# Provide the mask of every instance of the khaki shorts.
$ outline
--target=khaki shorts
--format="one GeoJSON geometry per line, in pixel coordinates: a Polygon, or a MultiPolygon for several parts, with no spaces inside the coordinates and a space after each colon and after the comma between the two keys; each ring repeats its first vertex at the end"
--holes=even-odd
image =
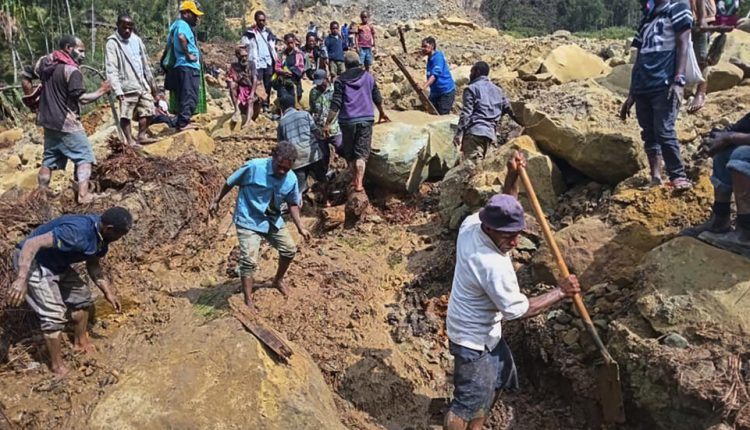
{"type": "Polygon", "coordinates": [[[263,233],[237,227],[237,232],[240,248],[239,266],[238,270],[241,277],[251,277],[257,269],[260,251],[261,240],[266,239],[279,253],[280,257],[292,259],[296,255],[297,246],[285,225],[276,231],[273,226],[268,233],[263,233]]]}
{"type": "Polygon", "coordinates": [[[130,120],[153,116],[155,112],[155,105],[153,97],[150,93],[145,92],[141,93],[125,94],[120,104],[120,118],[130,120]]]}

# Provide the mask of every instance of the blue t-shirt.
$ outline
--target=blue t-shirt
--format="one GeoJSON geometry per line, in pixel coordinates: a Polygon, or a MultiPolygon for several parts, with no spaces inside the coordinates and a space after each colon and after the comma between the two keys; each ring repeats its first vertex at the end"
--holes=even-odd
{"type": "Polygon", "coordinates": [[[344,51],[346,48],[346,42],[344,37],[340,35],[336,36],[332,35],[328,35],[325,39],[325,46],[327,50],[329,59],[332,61],[344,61],[344,51]]]}
{"type": "Polygon", "coordinates": [[[175,63],[175,67],[188,67],[196,69],[200,69],[200,53],[196,43],[195,36],[192,29],[188,23],[182,19],[178,19],[171,25],[169,34],[172,35],[172,43],[176,60],[175,63]],[[187,58],[186,54],[183,52],[179,37],[180,34],[184,35],[188,42],[188,52],[196,57],[197,62],[190,62],[187,58]]]}
{"type": "Polygon", "coordinates": [[[671,1],[650,12],[645,16],[631,45],[639,50],[636,62],[633,68],[631,80],[631,94],[646,94],[666,89],[672,84],[675,75],[676,59],[677,35],[691,29],[693,21],[692,13],[688,5],[682,2],[675,2],[671,1]]]}
{"type": "Polygon", "coordinates": [[[53,232],[53,247],[39,250],[36,255],[35,259],[38,264],[57,274],[63,273],[74,263],[85,261],[93,257],[104,257],[109,249],[100,233],[101,217],[97,215],[64,215],[35,229],[25,240],[17,245],[17,249],[21,249],[27,239],[53,232]]]}
{"type": "Polygon", "coordinates": [[[227,180],[227,184],[231,186],[238,186],[239,190],[234,215],[234,223],[239,227],[263,233],[269,232],[272,225],[278,230],[285,224],[281,214],[281,204],[285,202],[289,205],[299,205],[301,197],[299,191],[296,175],[290,170],[284,177],[280,178],[274,175],[271,157],[262,159],[254,159],[247,162],[230,176],[227,180]]]}
{"type": "Polygon", "coordinates": [[[436,77],[435,82],[430,87],[430,93],[433,95],[447,94],[455,90],[455,84],[448,65],[442,52],[436,50],[428,60],[427,65],[427,76],[428,80],[432,76],[436,77]]]}

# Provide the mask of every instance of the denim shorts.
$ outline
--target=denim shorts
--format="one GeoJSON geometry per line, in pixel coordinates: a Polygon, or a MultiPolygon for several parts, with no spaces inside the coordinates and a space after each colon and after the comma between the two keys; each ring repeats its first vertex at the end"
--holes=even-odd
{"type": "Polygon", "coordinates": [[[44,128],[44,148],[42,165],[52,170],[64,170],[69,159],[77,166],[81,164],[91,163],[95,163],[95,157],[90,143],[84,131],[80,131],[69,133],[44,128]]]}
{"type": "Polygon", "coordinates": [[[713,170],[711,178],[711,182],[716,189],[725,193],[732,193],[733,191],[731,172],[734,171],[750,178],[750,146],[732,146],[718,153],[713,156],[713,170]]]}
{"type": "Polygon", "coordinates": [[[368,66],[373,64],[374,60],[373,52],[372,48],[359,48],[360,63],[364,66],[368,66]]]}
{"type": "Polygon", "coordinates": [[[454,388],[453,399],[450,406],[450,412],[467,422],[479,418],[487,416],[492,408],[495,397],[501,390],[512,390],[518,388],[518,381],[517,372],[512,354],[505,340],[501,339],[493,350],[478,351],[450,342],[450,351],[454,358],[454,388]]]}

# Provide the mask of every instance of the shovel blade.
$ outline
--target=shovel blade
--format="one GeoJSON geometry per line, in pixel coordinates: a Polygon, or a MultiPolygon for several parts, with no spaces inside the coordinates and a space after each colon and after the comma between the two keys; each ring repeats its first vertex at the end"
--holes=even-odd
{"type": "Polygon", "coordinates": [[[613,361],[606,361],[596,366],[597,382],[602,409],[603,420],[608,423],[625,423],[625,416],[620,378],[619,367],[617,363],[613,361]]]}

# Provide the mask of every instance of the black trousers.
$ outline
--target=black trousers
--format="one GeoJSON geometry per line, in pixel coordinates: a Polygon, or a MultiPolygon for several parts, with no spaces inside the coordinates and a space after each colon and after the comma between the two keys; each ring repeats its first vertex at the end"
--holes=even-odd
{"type": "Polygon", "coordinates": [[[271,95],[272,85],[272,77],[274,72],[273,68],[269,66],[261,69],[257,69],[257,75],[259,79],[263,82],[263,85],[267,95],[266,101],[264,102],[264,106],[268,106],[271,95]]]}
{"type": "Polygon", "coordinates": [[[200,80],[200,70],[183,66],[175,68],[173,72],[176,78],[177,89],[179,96],[179,105],[177,113],[177,117],[175,127],[182,128],[186,126],[191,122],[191,118],[194,113],[198,103],[200,80]]]}

